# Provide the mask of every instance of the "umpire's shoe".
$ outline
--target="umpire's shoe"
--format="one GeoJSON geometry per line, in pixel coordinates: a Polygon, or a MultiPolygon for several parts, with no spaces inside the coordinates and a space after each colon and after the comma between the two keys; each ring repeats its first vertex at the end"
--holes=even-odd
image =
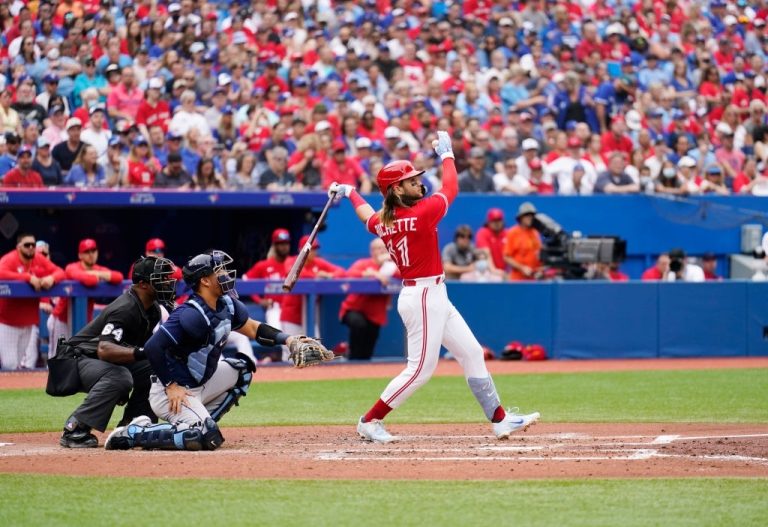
{"type": "Polygon", "coordinates": [[[64,432],[60,440],[60,445],[66,448],[98,448],[98,439],[91,432],[91,428],[78,422],[72,415],[68,420],[64,428],[64,432]]]}

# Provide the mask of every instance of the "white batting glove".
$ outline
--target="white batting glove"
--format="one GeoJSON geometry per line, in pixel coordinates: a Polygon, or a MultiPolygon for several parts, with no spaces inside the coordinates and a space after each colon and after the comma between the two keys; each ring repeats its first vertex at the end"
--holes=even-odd
{"type": "Polygon", "coordinates": [[[452,142],[448,133],[444,131],[437,131],[438,139],[432,141],[432,145],[437,155],[439,155],[443,160],[447,158],[455,159],[454,154],[452,148],[452,142]]]}
{"type": "Polygon", "coordinates": [[[334,181],[330,186],[328,192],[328,197],[338,197],[336,198],[345,197],[349,197],[351,193],[355,188],[354,186],[346,184],[340,184],[334,181]]]}

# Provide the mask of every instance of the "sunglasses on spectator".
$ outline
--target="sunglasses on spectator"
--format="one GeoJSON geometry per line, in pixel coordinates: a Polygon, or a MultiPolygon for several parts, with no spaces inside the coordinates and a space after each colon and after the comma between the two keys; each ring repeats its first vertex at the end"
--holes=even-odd
{"type": "Polygon", "coordinates": [[[472,236],[468,234],[459,234],[458,233],[457,238],[465,238],[472,239],[472,236]]]}
{"type": "Polygon", "coordinates": [[[31,248],[35,247],[36,243],[34,242],[29,242],[21,244],[23,248],[31,248]]]}

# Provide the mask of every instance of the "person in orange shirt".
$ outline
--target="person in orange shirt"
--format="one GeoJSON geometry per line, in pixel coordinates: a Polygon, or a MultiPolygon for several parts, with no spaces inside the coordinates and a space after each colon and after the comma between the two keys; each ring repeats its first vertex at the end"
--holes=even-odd
{"type": "Polygon", "coordinates": [[[529,280],[535,280],[541,272],[540,252],[542,245],[540,234],[533,226],[534,215],[538,212],[531,202],[525,202],[520,205],[516,218],[519,225],[511,227],[506,234],[503,252],[504,260],[511,269],[510,279],[514,281],[529,280]]]}
{"type": "MultiPolygon", "coordinates": [[[[67,279],[78,281],[86,287],[95,287],[101,283],[120,284],[123,280],[123,274],[109,269],[96,263],[98,258],[98,248],[95,240],[88,238],[80,241],[78,248],[78,261],[68,264],[65,269],[67,279]]],[[[63,335],[67,340],[73,335],[69,321],[68,297],[61,297],[50,314],[47,322],[50,338],[48,359],[55,356],[58,338],[63,335]]],[[[92,320],[94,300],[89,298],[87,310],[87,321],[92,320]]]]}

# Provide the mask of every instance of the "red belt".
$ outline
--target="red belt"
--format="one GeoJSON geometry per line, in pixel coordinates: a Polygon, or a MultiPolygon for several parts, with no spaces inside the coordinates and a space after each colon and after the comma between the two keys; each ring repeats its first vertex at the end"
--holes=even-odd
{"type": "MultiPolygon", "coordinates": [[[[417,281],[416,279],[404,279],[402,283],[403,283],[403,286],[416,286],[418,282],[417,281]]],[[[443,276],[436,276],[434,280],[435,285],[436,284],[440,284],[443,280],[443,276]]]]}

